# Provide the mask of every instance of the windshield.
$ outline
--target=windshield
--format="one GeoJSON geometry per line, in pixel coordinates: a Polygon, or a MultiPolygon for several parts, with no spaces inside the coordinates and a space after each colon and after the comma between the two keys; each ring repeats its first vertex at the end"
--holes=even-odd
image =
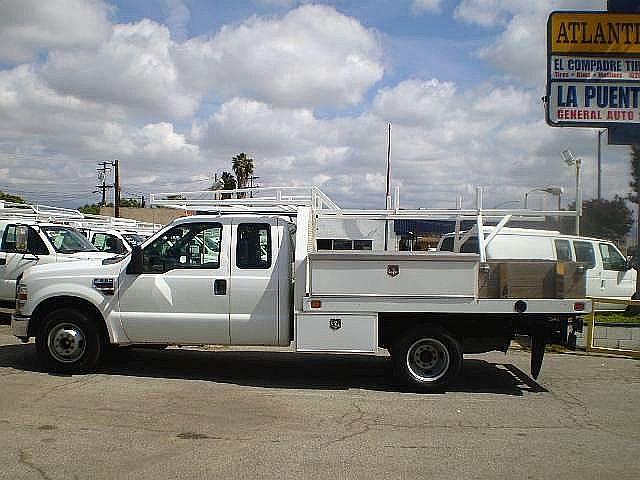
{"type": "Polygon", "coordinates": [[[44,227],[42,228],[50,242],[58,253],[71,253],[91,251],[97,251],[96,247],[89,242],[83,235],[76,230],[68,227],[61,226],[59,227],[44,227]]]}
{"type": "Polygon", "coordinates": [[[148,237],[138,234],[127,233],[123,233],[122,236],[131,246],[134,246],[142,244],[148,237]]]}

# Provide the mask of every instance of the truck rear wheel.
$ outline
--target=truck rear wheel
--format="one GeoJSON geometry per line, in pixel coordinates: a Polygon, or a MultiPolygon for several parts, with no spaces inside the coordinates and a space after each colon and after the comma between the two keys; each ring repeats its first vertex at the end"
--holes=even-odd
{"type": "Polygon", "coordinates": [[[99,359],[103,349],[103,339],[98,325],[84,312],[71,308],[62,308],[49,313],[44,320],[42,327],[36,339],[36,348],[41,362],[46,370],[67,373],[83,373],[93,368],[99,359]]]}
{"type": "Polygon", "coordinates": [[[418,327],[399,337],[392,346],[392,359],[396,375],[405,383],[413,389],[422,392],[441,391],[460,371],[463,359],[462,350],[460,342],[443,330],[433,327],[418,327]]]}

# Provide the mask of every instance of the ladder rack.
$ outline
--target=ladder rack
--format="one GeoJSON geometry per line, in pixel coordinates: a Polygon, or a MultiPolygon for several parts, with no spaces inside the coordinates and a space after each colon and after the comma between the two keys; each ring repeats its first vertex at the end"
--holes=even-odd
{"type": "Polygon", "coordinates": [[[546,217],[576,216],[576,211],[560,210],[545,211],[522,209],[483,209],[483,191],[481,187],[476,188],[476,207],[471,209],[400,209],[398,198],[394,208],[380,210],[364,209],[342,209],[317,187],[281,187],[189,192],[160,193],[151,195],[152,206],[181,209],[188,212],[229,214],[236,213],[283,213],[295,216],[299,207],[310,207],[316,218],[356,218],[385,221],[386,237],[389,231],[389,220],[442,220],[455,221],[455,242],[463,242],[473,234],[484,231],[484,220],[497,224],[486,239],[482,235],[478,235],[479,249],[482,262],[486,261],[486,247],[509,222],[528,221],[544,221],[546,217]],[[474,226],[466,232],[461,232],[461,225],[465,220],[474,222],[474,226]]]}
{"type": "Polygon", "coordinates": [[[296,214],[298,207],[308,206],[316,210],[340,210],[339,206],[317,187],[269,187],[265,188],[251,188],[228,190],[161,193],[151,195],[151,206],[173,208],[192,212],[197,211],[223,213],[275,213],[296,214]]]}
{"type": "Polygon", "coordinates": [[[25,204],[10,202],[0,201],[0,219],[14,219],[29,220],[39,222],[67,222],[80,220],[84,218],[83,214],[79,210],[35,204],[25,204]]]}
{"type": "Polygon", "coordinates": [[[89,214],[84,214],[78,210],[34,204],[23,204],[11,202],[0,201],[0,220],[23,221],[39,223],[58,223],[82,229],[117,229],[151,233],[160,229],[163,225],[123,218],[89,214]]]}

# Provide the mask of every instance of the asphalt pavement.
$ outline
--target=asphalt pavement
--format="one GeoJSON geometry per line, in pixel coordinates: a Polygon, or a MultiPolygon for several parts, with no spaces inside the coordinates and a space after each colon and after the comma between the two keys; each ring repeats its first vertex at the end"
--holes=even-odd
{"type": "Polygon", "coordinates": [[[392,381],[390,361],[386,356],[297,355],[289,351],[238,350],[229,348],[149,350],[135,349],[120,354],[89,375],[61,376],[39,371],[33,344],[22,345],[11,336],[7,326],[0,328],[0,478],[14,479],[189,478],[402,479],[406,478],[635,479],[640,478],[640,364],[638,360],[571,354],[547,354],[538,382],[527,376],[529,354],[520,350],[467,357],[461,376],[446,394],[417,394],[405,391],[392,381]]]}

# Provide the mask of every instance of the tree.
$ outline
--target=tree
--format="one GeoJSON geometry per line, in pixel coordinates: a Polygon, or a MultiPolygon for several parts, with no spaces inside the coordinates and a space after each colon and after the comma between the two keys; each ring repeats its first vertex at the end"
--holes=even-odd
{"type": "Polygon", "coordinates": [[[232,190],[236,189],[237,185],[237,184],[236,180],[233,174],[227,171],[224,171],[221,176],[221,180],[223,184],[223,189],[226,190],[232,190]]]}
{"type": "Polygon", "coordinates": [[[142,204],[141,203],[138,199],[134,198],[122,198],[120,201],[120,207],[137,208],[142,208],[142,204]]]}
{"type": "Polygon", "coordinates": [[[232,168],[235,174],[238,188],[246,188],[248,185],[250,177],[254,174],[254,160],[246,155],[244,152],[242,152],[232,157],[232,168]]]}
{"type": "Polygon", "coordinates": [[[85,214],[92,214],[99,215],[100,213],[100,205],[96,204],[86,204],[78,208],[79,211],[85,214]]]}
{"type": "Polygon", "coordinates": [[[22,197],[4,192],[0,190],[0,200],[17,203],[26,203],[26,202],[22,197]]]}
{"type": "Polygon", "coordinates": [[[630,157],[631,155],[631,179],[630,186],[632,190],[628,197],[631,202],[638,206],[636,222],[637,220],[637,227],[636,248],[640,247],[640,144],[631,145],[630,157]]]}
{"type": "Polygon", "coordinates": [[[212,191],[219,190],[234,190],[236,187],[236,180],[232,173],[228,172],[229,171],[224,171],[221,176],[217,179],[215,183],[208,188],[212,191]]]}
{"type": "MultiPolygon", "coordinates": [[[[633,216],[631,211],[627,206],[624,198],[616,195],[613,200],[595,199],[583,202],[583,214],[580,220],[580,234],[584,236],[588,236],[605,239],[617,242],[621,241],[628,233],[631,227],[633,220],[633,216]]],[[[575,219],[572,217],[562,217],[561,224],[561,232],[571,234],[575,233],[575,219]]],[[[570,210],[575,210],[575,202],[568,206],[570,210]]]]}

